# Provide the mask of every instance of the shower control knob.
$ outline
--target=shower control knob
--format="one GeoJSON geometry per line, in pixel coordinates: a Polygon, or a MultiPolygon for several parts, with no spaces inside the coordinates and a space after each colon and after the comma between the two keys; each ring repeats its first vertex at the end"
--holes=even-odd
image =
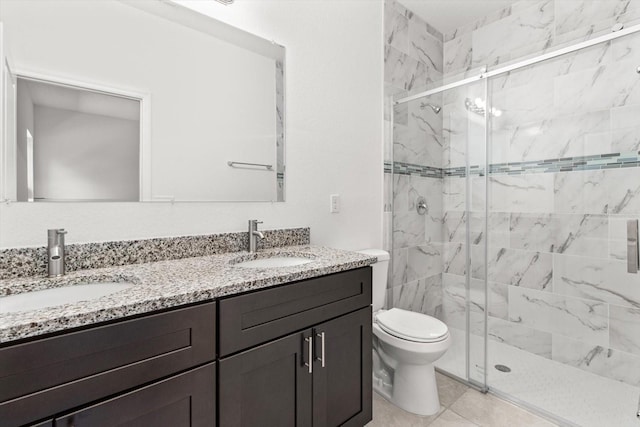
{"type": "Polygon", "coordinates": [[[427,213],[428,209],[427,202],[426,204],[426,199],[422,196],[420,196],[416,201],[416,209],[419,215],[424,215],[427,213]]]}
{"type": "Polygon", "coordinates": [[[639,65],[636,69],[636,71],[639,75],[640,73],[640,67],[639,65]]]}

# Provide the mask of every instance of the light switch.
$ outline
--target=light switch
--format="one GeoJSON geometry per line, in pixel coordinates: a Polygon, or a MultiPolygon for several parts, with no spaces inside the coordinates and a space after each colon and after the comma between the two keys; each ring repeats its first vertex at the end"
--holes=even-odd
{"type": "Polygon", "coordinates": [[[338,213],[340,210],[340,198],[339,194],[333,194],[331,195],[330,196],[330,213],[338,213]]]}

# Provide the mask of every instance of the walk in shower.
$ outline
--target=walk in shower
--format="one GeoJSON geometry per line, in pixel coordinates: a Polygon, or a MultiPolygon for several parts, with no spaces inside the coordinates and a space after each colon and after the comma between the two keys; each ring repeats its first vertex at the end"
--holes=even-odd
{"type": "Polygon", "coordinates": [[[393,158],[389,168],[393,199],[391,305],[436,316],[448,325],[454,342],[450,350],[436,365],[440,371],[524,405],[565,425],[640,427],[637,416],[640,393],[640,275],[637,271],[637,222],[640,217],[640,30],[639,24],[574,44],[566,44],[542,54],[490,67],[479,64],[458,79],[446,79],[442,85],[413,95],[397,94],[390,102],[393,137],[393,158]]]}

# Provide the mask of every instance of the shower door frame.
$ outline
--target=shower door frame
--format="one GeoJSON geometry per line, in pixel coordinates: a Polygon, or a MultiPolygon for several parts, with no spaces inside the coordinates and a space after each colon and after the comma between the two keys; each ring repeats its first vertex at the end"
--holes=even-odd
{"type": "MultiPolygon", "coordinates": [[[[478,73],[465,78],[408,96],[397,99],[389,96],[392,127],[391,144],[393,144],[393,107],[416,100],[445,92],[449,90],[484,81],[485,110],[484,119],[484,158],[485,166],[483,183],[485,190],[483,231],[485,236],[484,243],[484,287],[484,334],[483,338],[484,350],[484,370],[482,384],[470,378],[470,283],[471,279],[470,240],[470,219],[468,215],[471,209],[471,194],[469,148],[469,137],[466,142],[465,177],[465,199],[467,218],[465,229],[466,257],[465,261],[466,265],[465,283],[467,300],[465,342],[466,378],[460,378],[448,372],[439,371],[444,374],[462,381],[468,385],[485,393],[490,391],[503,399],[527,408],[536,413],[555,422],[567,423],[568,420],[562,419],[556,415],[499,391],[491,389],[487,383],[488,339],[488,272],[487,268],[488,258],[489,181],[490,165],[490,117],[486,112],[491,110],[491,99],[489,91],[489,79],[498,76],[587,48],[631,35],[640,32],[640,23],[630,27],[604,34],[585,41],[568,45],[564,47],[490,70],[486,65],[478,68],[478,73]]],[[[391,185],[393,189],[394,160],[392,153],[391,166],[391,185]]],[[[392,196],[391,201],[392,216],[395,213],[392,196]]],[[[391,247],[393,247],[393,232],[391,232],[391,247]]],[[[637,412],[640,418],[640,401],[637,412]]]]}

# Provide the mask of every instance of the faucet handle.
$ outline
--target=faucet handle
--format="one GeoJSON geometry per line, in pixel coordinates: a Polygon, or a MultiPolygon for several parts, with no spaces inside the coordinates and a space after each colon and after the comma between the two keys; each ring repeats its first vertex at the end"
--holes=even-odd
{"type": "Polygon", "coordinates": [[[68,233],[65,229],[57,229],[56,232],[59,235],[64,235],[68,233]]]}

